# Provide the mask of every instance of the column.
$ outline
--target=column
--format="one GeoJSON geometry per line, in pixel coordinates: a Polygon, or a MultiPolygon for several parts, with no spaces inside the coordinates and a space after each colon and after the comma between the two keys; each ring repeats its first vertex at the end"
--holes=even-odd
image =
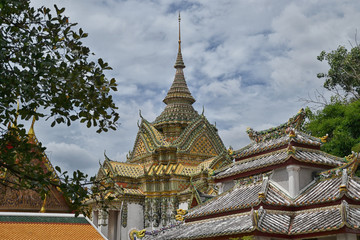
{"type": "Polygon", "coordinates": [[[299,173],[300,167],[295,165],[289,165],[288,167],[287,165],[288,178],[289,194],[291,197],[295,197],[299,192],[299,173]]]}
{"type": "Polygon", "coordinates": [[[96,227],[100,226],[98,224],[98,215],[99,211],[92,211],[92,221],[96,227]]]}
{"type": "Polygon", "coordinates": [[[117,211],[117,239],[121,239],[122,228],[121,223],[121,215],[120,211],[117,211]]]}
{"type": "Polygon", "coordinates": [[[104,236],[108,238],[108,213],[105,211],[101,210],[100,212],[99,210],[99,228],[102,234],[104,234],[104,236]]]}

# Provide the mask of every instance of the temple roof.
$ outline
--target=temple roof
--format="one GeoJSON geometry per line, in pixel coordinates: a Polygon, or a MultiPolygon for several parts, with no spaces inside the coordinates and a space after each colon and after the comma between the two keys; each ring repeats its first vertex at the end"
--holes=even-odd
{"type": "Polygon", "coordinates": [[[234,151],[233,156],[235,158],[243,158],[255,154],[274,149],[282,146],[287,145],[291,142],[299,143],[312,146],[321,146],[321,140],[308,134],[298,130],[294,129],[292,133],[295,135],[290,135],[290,131],[277,135],[273,136],[273,138],[264,139],[258,142],[254,141],[248,145],[236,151],[234,151]]]}
{"type": "Polygon", "coordinates": [[[160,240],[171,239],[178,240],[211,238],[223,236],[237,236],[252,235],[252,232],[257,231],[269,234],[280,234],[284,236],[291,236],[294,238],[304,238],[306,234],[317,233],[328,231],[338,230],[344,228],[359,230],[360,212],[360,206],[352,205],[343,200],[341,204],[315,209],[293,211],[266,210],[261,207],[257,210],[253,210],[243,213],[236,214],[202,220],[194,222],[183,223],[167,230],[157,232],[157,234],[148,233],[143,240],[156,239],[160,240]]]}
{"type": "Polygon", "coordinates": [[[219,179],[238,174],[247,172],[258,169],[280,164],[285,162],[292,158],[300,162],[307,163],[312,163],[315,167],[317,164],[322,165],[327,165],[332,167],[341,166],[344,162],[343,158],[337,157],[315,149],[311,149],[299,147],[295,147],[289,146],[289,147],[268,153],[249,158],[235,162],[230,165],[226,166],[225,168],[219,169],[215,172],[215,178],[219,179]]]}
{"type": "Polygon", "coordinates": [[[328,170],[321,173],[319,177],[300,192],[295,198],[291,198],[288,193],[279,188],[278,184],[272,181],[269,173],[263,175],[253,176],[239,180],[237,182],[233,188],[210,200],[204,204],[189,210],[186,219],[190,219],[238,210],[242,209],[246,209],[257,206],[261,203],[274,206],[285,206],[289,207],[293,206],[297,207],[314,205],[324,203],[334,202],[341,199],[344,195],[353,200],[360,201],[360,182],[358,177],[350,177],[351,172],[347,169],[339,171],[335,171],[328,170]],[[342,188],[347,190],[342,191],[342,188]]]}
{"type": "Polygon", "coordinates": [[[197,174],[201,172],[205,169],[210,168],[218,159],[218,157],[213,157],[204,161],[197,165],[189,165],[180,163],[163,165],[165,164],[155,164],[149,165],[129,163],[113,161],[108,158],[104,163],[104,166],[110,166],[110,170],[114,177],[120,176],[121,177],[140,178],[146,176],[151,176],[168,174],[172,174],[185,176],[189,176],[197,174]]]}
{"type": "Polygon", "coordinates": [[[215,126],[209,123],[204,115],[199,115],[191,121],[178,137],[165,137],[163,133],[154,127],[152,123],[143,118],[141,123],[139,126],[139,130],[134,145],[133,150],[128,157],[128,162],[134,163],[142,162],[141,159],[155,153],[158,149],[173,148],[179,153],[201,156],[204,160],[214,156],[220,155],[221,153],[226,152],[226,149],[218,134],[215,126]]]}
{"type": "Polygon", "coordinates": [[[43,213],[39,214],[33,213],[4,213],[0,213],[0,238],[3,239],[56,239],[72,239],[76,240],[89,239],[106,239],[96,228],[89,219],[81,215],[77,217],[73,214],[51,214],[43,213]]]}
{"type": "Polygon", "coordinates": [[[325,140],[320,138],[314,137],[308,134],[301,130],[305,117],[305,113],[302,108],[296,115],[292,117],[285,123],[277,127],[270,128],[262,131],[256,131],[250,128],[247,129],[247,132],[252,142],[248,145],[238,150],[234,151],[233,156],[235,158],[244,158],[248,156],[281,147],[282,146],[287,145],[292,142],[308,146],[314,148],[319,148],[321,144],[325,140]]]}

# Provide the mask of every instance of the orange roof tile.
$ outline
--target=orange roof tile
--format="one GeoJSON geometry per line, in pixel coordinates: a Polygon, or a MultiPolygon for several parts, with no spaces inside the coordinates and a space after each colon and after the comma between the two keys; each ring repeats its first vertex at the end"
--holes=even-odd
{"type": "Polygon", "coordinates": [[[0,239],[9,240],[33,240],[49,239],[54,240],[60,239],[77,240],[101,240],[105,239],[99,231],[90,223],[89,219],[82,216],[75,217],[73,214],[45,214],[47,213],[39,214],[35,213],[31,214],[27,213],[0,213],[0,239]]]}

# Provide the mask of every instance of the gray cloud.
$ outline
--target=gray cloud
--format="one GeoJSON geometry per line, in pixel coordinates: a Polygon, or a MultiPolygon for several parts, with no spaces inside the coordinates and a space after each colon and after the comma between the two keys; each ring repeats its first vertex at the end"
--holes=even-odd
{"type": "Polygon", "coordinates": [[[39,122],[36,126],[37,137],[52,152],[51,160],[67,168],[80,169],[94,174],[97,170],[97,162],[103,159],[104,149],[111,159],[125,161],[126,153],[132,149],[136,135],[140,108],[146,120],[153,121],[165,107],[162,101],[173,80],[175,72],[173,68],[177,51],[177,11],[181,9],[182,25],[182,51],[186,67],[185,74],[190,90],[197,101],[194,106],[200,113],[205,105],[205,114],[211,123],[216,122],[220,134],[226,146],[242,147],[249,142],[245,131],[247,126],[260,130],[286,122],[292,116],[304,105],[297,100],[322,87],[322,81],[316,78],[316,73],[326,71],[327,65],[316,60],[316,56],[323,50],[330,51],[340,45],[350,46],[348,42],[353,40],[360,21],[360,2],[355,0],[343,1],[328,0],[310,1],[238,1],[234,0],[222,1],[210,1],[206,0],[176,2],[163,0],[155,1],[123,1],[107,0],[45,1],[37,0],[32,3],[37,6],[44,4],[50,6],[54,3],[66,7],[66,14],[90,35],[83,43],[112,66],[114,70],[108,73],[108,77],[116,77],[120,89],[114,96],[119,107],[121,125],[116,132],[96,134],[94,130],[76,123],[70,127],[62,126],[50,128],[50,123],[39,122]]]}

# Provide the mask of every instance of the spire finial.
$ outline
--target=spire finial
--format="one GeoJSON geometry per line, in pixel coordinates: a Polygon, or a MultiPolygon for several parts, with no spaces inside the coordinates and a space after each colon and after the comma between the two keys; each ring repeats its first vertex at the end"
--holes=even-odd
{"type": "Polygon", "coordinates": [[[179,22],[179,41],[178,39],[179,44],[179,48],[180,48],[181,42],[181,33],[180,28],[181,30],[180,25],[181,19],[180,14],[180,10],[179,12],[178,20],[179,22]]]}
{"type": "Polygon", "coordinates": [[[31,138],[32,138],[35,136],[34,127],[34,126],[36,119],[34,115],[32,121],[30,128],[28,132],[28,136],[31,138]]]}
{"type": "Polygon", "coordinates": [[[185,68],[185,66],[183,62],[181,51],[181,31],[180,24],[181,20],[180,11],[179,12],[178,18],[179,26],[179,39],[178,41],[179,45],[178,49],[178,53],[175,65],[174,67],[177,68],[185,68]]]}

